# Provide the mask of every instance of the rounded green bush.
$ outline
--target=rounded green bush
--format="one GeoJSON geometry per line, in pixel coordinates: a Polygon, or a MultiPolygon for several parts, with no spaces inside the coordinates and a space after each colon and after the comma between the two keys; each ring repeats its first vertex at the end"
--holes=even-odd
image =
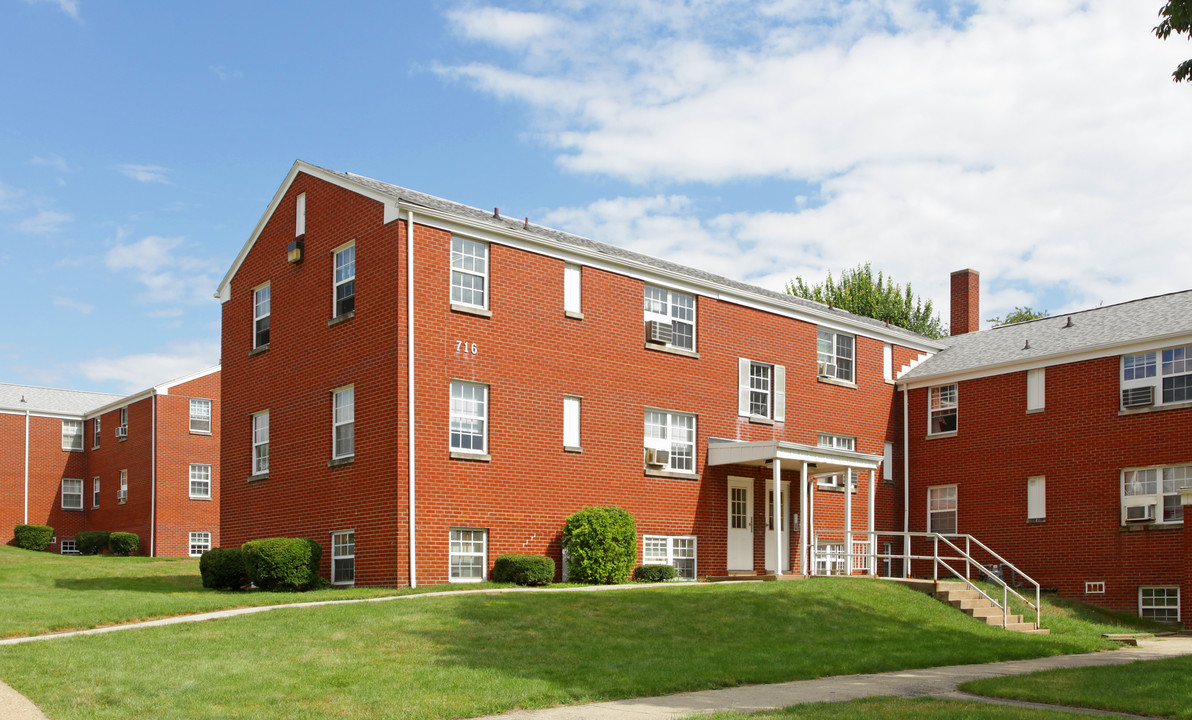
{"type": "Polygon", "coordinates": [[[553,581],[555,573],[555,563],[553,559],[541,555],[519,554],[506,554],[498,557],[494,562],[492,574],[492,580],[496,582],[510,582],[524,586],[539,586],[548,584],[553,581]]]}
{"type": "Polygon", "coordinates": [[[14,538],[17,546],[26,550],[43,551],[48,547],[54,536],[54,530],[51,526],[27,524],[17,524],[14,529],[14,538]]]}
{"type": "Polygon", "coordinates": [[[676,572],[674,567],[670,565],[660,564],[647,564],[638,566],[633,570],[633,579],[642,582],[661,582],[671,580],[676,577],[676,572]]]}
{"type": "Polygon", "coordinates": [[[218,589],[240,590],[247,585],[249,581],[247,575],[244,550],[237,548],[214,548],[202,553],[199,565],[203,586],[207,588],[218,589]]]}
{"type": "Polygon", "coordinates": [[[113,555],[126,556],[136,553],[139,547],[139,536],[134,533],[124,532],[111,532],[109,540],[109,546],[113,555]]]}
{"type": "Polygon", "coordinates": [[[111,534],[107,531],[83,531],[77,533],[75,537],[77,550],[84,555],[93,555],[101,553],[108,548],[111,534]]]}
{"type": "Polygon", "coordinates": [[[259,588],[271,591],[303,591],[319,586],[319,564],[322,548],[318,542],[304,538],[270,538],[246,542],[242,547],[248,579],[259,588]]]}
{"type": "Polygon", "coordinates": [[[568,517],[564,525],[562,541],[563,548],[569,557],[568,562],[569,579],[573,581],[600,584],[614,584],[626,581],[634,566],[637,554],[637,537],[635,520],[627,511],[618,507],[587,507],[568,517]]]}

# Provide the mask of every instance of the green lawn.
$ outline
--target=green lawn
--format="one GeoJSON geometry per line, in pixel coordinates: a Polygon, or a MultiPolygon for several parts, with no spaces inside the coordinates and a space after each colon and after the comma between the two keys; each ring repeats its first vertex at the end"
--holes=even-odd
{"type": "Polygon", "coordinates": [[[0,647],[0,677],[39,704],[53,720],[84,718],[453,718],[534,707],[842,674],[1031,657],[1114,647],[1098,635],[1125,628],[1078,621],[1051,636],[1023,635],[989,627],[921,594],[891,583],[866,580],[816,579],[794,582],[719,586],[649,588],[630,592],[535,593],[457,596],[280,611],[225,620],[0,647]]]}
{"type": "Polygon", "coordinates": [[[978,680],[962,684],[961,690],[978,694],[1047,703],[1069,705],[1171,718],[1192,719],[1192,657],[1187,656],[1116,666],[1056,670],[1011,677],[978,680]]]}
{"type": "Polygon", "coordinates": [[[723,713],[695,716],[703,720],[853,720],[860,717],[869,720],[1073,720],[1075,716],[1069,712],[1032,709],[975,702],[922,698],[898,698],[878,697],[839,703],[819,703],[793,706],[780,710],[753,714],[723,713]]]}

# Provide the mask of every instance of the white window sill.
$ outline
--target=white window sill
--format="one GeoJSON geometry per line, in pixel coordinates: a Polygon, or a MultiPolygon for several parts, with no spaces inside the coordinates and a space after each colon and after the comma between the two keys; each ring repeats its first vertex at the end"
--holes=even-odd
{"type": "Polygon", "coordinates": [[[1183,522],[1139,522],[1120,525],[1120,532],[1160,531],[1177,530],[1182,530],[1184,526],[1183,522]]]}
{"type": "Polygon", "coordinates": [[[478,453],[455,451],[451,451],[449,455],[450,459],[463,460],[479,462],[487,462],[491,461],[491,455],[484,453],[478,453]]]}
{"type": "Polygon", "coordinates": [[[255,474],[249,476],[248,481],[249,482],[263,481],[269,478],[269,474],[268,471],[263,473],[255,474]]]}
{"type": "Polygon", "coordinates": [[[645,343],[644,348],[646,349],[690,358],[699,359],[700,355],[696,352],[680,348],[653,343],[645,343]]]}
{"type": "Polygon", "coordinates": [[[683,472],[650,468],[644,468],[644,476],[651,477],[656,477],[698,481],[700,477],[697,473],[683,472]]]}
{"type": "MultiPolygon", "coordinates": [[[[817,489],[821,491],[832,492],[843,494],[844,490],[843,486],[824,484],[817,483],[817,489]]],[[[857,494],[859,489],[855,483],[852,488],[852,494],[857,494]]]]}
{"type": "Polygon", "coordinates": [[[958,434],[958,431],[948,431],[950,432],[936,433],[930,433],[925,437],[929,440],[934,439],[954,437],[958,434]]]}
{"type": "Polygon", "coordinates": [[[1028,518],[1027,521],[1028,524],[1041,524],[1046,522],[1046,518],[1028,518]]]}
{"type": "Polygon", "coordinates": [[[337,325],[352,319],[355,315],[355,311],[351,311],[330,319],[327,323],[329,327],[337,325]]]}
{"type": "Polygon", "coordinates": [[[487,318],[491,318],[492,314],[491,310],[472,306],[463,305],[452,303],[450,306],[450,310],[457,313],[466,314],[487,318]]]}
{"type": "Polygon", "coordinates": [[[567,453],[582,453],[582,448],[578,446],[564,446],[563,450],[567,453]]]}
{"type": "Polygon", "coordinates": [[[249,357],[254,356],[265,352],[269,350],[270,346],[268,343],[255,347],[249,351],[249,357]]]}
{"type": "Polygon", "coordinates": [[[1045,412],[1045,408],[1037,408],[1035,409],[1026,409],[1026,415],[1041,414],[1045,412]]]}
{"type": "Polygon", "coordinates": [[[564,315],[566,318],[578,320],[583,320],[586,318],[582,312],[572,311],[565,311],[564,315]]]}
{"type": "Polygon", "coordinates": [[[827,384],[856,389],[857,387],[855,382],[843,380],[837,378],[825,376],[817,376],[817,381],[820,383],[827,384]]]}
{"type": "Polygon", "coordinates": [[[208,436],[212,435],[212,431],[201,431],[191,430],[189,434],[196,435],[201,435],[208,436]]]}
{"type": "Polygon", "coordinates": [[[354,461],[354,455],[350,456],[346,456],[341,458],[334,458],[328,461],[328,467],[332,468],[344,466],[352,464],[354,461]]]}
{"type": "Polygon", "coordinates": [[[211,496],[190,496],[189,499],[193,500],[204,501],[211,501],[211,496]]]}
{"type": "Polygon", "coordinates": [[[461,584],[480,583],[486,581],[486,578],[450,578],[449,581],[450,584],[461,584]]]}
{"type": "Polygon", "coordinates": [[[1119,408],[1119,416],[1125,416],[1150,413],[1171,410],[1188,409],[1192,408],[1192,402],[1183,402],[1185,403],[1157,404],[1151,406],[1135,408],[1119,408]]]}
{"type": "Polygon", "coordinates": [[[769,425],[771,426],[775,424],[775,421],[765,417],[755,415],[751,415],[748,419],[750,423],[754,424],[769,425]]]}

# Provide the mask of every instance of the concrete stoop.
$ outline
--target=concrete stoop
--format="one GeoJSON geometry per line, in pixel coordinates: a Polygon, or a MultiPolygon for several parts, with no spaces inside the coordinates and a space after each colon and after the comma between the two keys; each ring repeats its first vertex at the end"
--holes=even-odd
{"type": "MultiPolygon", "coordinates": [[[[931,594],[937,599],[975,618],[984,620],[987,624],[998,627],[1003,627],[1003,611],[991,601],[961,582],[941,581],[934,583],[935,587],[931,594]]],[[[1049,629],[1036,629],[1034,623],[1024,621],[1022,615],[1007,615],[1005,619],[1005,630],[1034,634],[1050,634],[1049,629]]]]}

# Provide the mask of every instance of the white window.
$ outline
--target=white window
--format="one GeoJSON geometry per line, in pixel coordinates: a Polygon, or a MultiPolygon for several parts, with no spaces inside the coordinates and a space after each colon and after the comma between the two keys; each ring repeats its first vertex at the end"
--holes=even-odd
{"type": "Polygon", "coordinates": [[[817,437],[817,446],[827,448],[849,451],[855,451],[855,437],[820,432],[817,437]]]}
{"type": "Polygon", "coordinates": [[[581,416],[581,398],[573,396],[563,396],[563,444],[565,449],[573,449],[578,450],[581,446],[580,424],[581,416]]]}
{"type": "Polygon", "coordinates": [[[297,196],[295,210],[296,210],[295,219],[295,238],[305,234],[306,208],[306,195],[303,193],[297,196]]]}
{"type": "Polygon", "coordinates": [[[253,333],[253,348],[263,347],[270,343],[270,324],[271,288],[268,283],[254,290],[253,333]]]}
{"type": "Polygon", "coordinates": [[[1173,623],[1179,622],[1180,617],[1179,598],[1179,587],[1148,587],[1144,586],[1139,588],[1139,615],[1144,618],[1173,623]]]}
{"type": "Polygon", "coordinates": [[[1027,411],[1039,411],[1044,409],[1045,405],[1045,368],[1041,368],[1027,371],[1027,411]]]}
{"type": "Polygon", "coordinates": [[[785,366],[760,363],[743,357],[738,359],[738,415],[783,421],[785,414],[785,366]]]}
{"type": "Polygon", "coordinates": [[[207,434],[211,433],[211,419],[212,405],[211,400],[191,398],[189,402],[190,412],[189,410],[190,432],[207,434]]]}
{"type": "Polygon", "coordinates": [[[119,411],[119,424],[115,431],[118,438],[126,438],[128,433],[128,407],[122,407],[119,411]]]}
{"type": "Polygon", "coordinates": [[[77,548],[76,539],[62,539],[60,549],[61,554],[80,554],[77,548]]]}
{"type": "Polygon", "coordinates": [[[100,492],[101,482],[100,477],[93,477],[93,508],[98,508],[100,505],[100,492]]]}
{"type": "Polygon", "coordinates": [[[62,449],[68,451],[83,451],[83,422],[80,420],[64,420],[61,421],[62,425],[62,449]]]}
{"type": "Polygon", "coordinates": [[[815,561],[816,566],[815,575],[847,575],[846,564],[845,543],[820,543],[816,549],[815,561]]]}
{"type": "Polygon", "coordinates": [[[894,380],[893,367],[893,349],[891,344],[885,343],[883,346],[883,376],[884,380],[892,382],[894,380]]]}
{"type": "Polygon", "coordinates": [[[252,415],[252,444],[253,448],[252,461],[252,474],[257,475],[269,473],[269,411],[263,411],[252,415]]]}
{"type": "Polygon", "coordinates": [[[958,386],[953,384],[930,388],[929,427],[928,434],[932,435],[956,432],[958,428],[958,386]]]}
{"type": "Polygon", "coordinates": [[[332,584],[354,584],[354,531],[341,531],[332,533],[332,584]]]}
{"type": "Polygon", "coordinates": [[[564,312],[578,315],[582,314],[582,273],[580,265],[567,263],[564,268],[564,312]]]}
{"type": "Polygon", "coordinates": [[[1127,469],[1122,472],[1122,524],[1139,522],[1170,523],[1182,523],[1184,518],[1179,491],[1181,487],[1192,486],[1192,465],[1127,469]]]}
{"type": "Polygon", "coordinates": [[[657,564],[670,565],[675,568],[677,579],[686,580],[697,580],[696,554],[697,541],[695,536],[677,536],[643,535],[643,564],[657,564]]]}
{"type": "Polygon", "coordinates": [[[487,398],[488,386],[464,381],[451,381],[450,417],[450,451],[483,454],[487,453],[487,409],[488,405],[487,398]]]}
{"type": "Polygon", "coordinates": [[[1027,478],[1027,516],[1028,520],[1039,520],[1046,518],[1046,478],[1043,476],[1036,476],[1027,478]]]}
{"type": "Polygon", "coordinates": [[[1154,405],[1192,402],[1192,345],[1132,355],[1121,356],[1121,403],[1123,407],[1141,407],[1154,405]]]}
{"type": "Polygon", "coordinates": [[[889,482],[894,482],[894,442],[885,442],[883,449],[883,480],[889,482]]]}
{"type": "Polygon", "coordinates": [[[128,473],[127,469],[120,470],[120,484],[117,497],[119,504],[124,504],[127,502],[128,492],[128,473]]]}
{"type": "Polygon", "coordinates": [[[1103,581],[1085,581],[1085,594],[1104,594],[1106,591],[1106,583],[1103,581]]]}
{"type": "Polygon", "coordinates": [[[817,332],[817,374],[821,377],[833,378],[848,382],[854,382],[854,347],[855,339],[853,335],[839,333],[820,327],[817,332]]]}
{"type": "Polygon", "coordinates": [[[93,448],[99,448],[101,439],[101,418],[97,416],[93,420],[93,448]]]}
{"type": "Polygon", "coordinates": [[[647,465],[678,472],[695,473],[696,416],[691,414],[649,409],[645,411],[644,445],[647,450],[647,465]]]}
{"type": "Polygon", "coordinates": [[[190,557],[199,557],[205,552],[211,549],[211,533],[206,531],[189,532],[189,553],[190,557]]]}
{"type": "Polygon", "coordinates": [[[333,397],[333,459],[351,458],[354,454],[354,385],[334,390],[333,397]]]}
{"type": "Polygon", "coordinates": [[[487,308],[488,259],[488,244],[453,236],[452,241],[451,268],[451,303],[484,309],[487,308]]]}
{"type": "Polygon", "coordinates": [[[955,534],[957,530],[957,485],[928,487],[928,532],[946,534],[955,534]]]}
{"type": "Polygon", "coordinates": [[[670,347],[691,351],[695,351],[696,301],[693,295],[646,284],[644,295],[644,317],[646,322],[654,322],[670,328],[670,341],[662,343],[670,347]]]}
{"type": "Polygon", "coordinates": [[[83,481],[80,479],[73,479],[63,478],[61,482],[61,497],[62,509],[67,510],[83,510],[83,481]]]}
{"type": "Polygon", "coordinates": [[[450,582],[480,582],[486,578],[487,560],[487,531],[482,529],[452,528],[450,532],[449,562],[450,570],[450,582]]]}
{"type": "Polygon", "coordinates": [[[334,252],[333,310],[333,317],[339,317],[354,312],[355,258],[356,250],[354,242],[334,252]]]}
{"type": "Polygon", "coordinates": [[[190,472],[189,495],[191,499],[210,499],[211,495],[211,465],[203,464],[190,464],[190,472]]]}

